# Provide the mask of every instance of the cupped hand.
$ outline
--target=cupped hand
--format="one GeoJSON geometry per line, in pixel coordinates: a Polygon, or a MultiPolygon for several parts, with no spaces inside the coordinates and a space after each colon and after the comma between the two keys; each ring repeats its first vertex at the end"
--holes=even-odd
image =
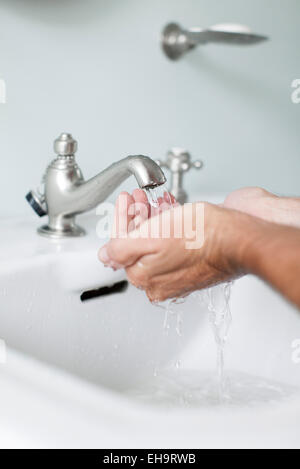
{"type": "Polygon", "coordinates": [[[145,290],[151,301],[162,301],[168,298],[184,296],[193,291],[213,285],[239,276],[244,273],[239,260],[239,255],[246,243],[243,233],[244,223],[239,219],[248,216],[206,203],[190,204],[175,207],[171,210],[162,210],[158,208],[156,213],[150,218],[151,211],[145,196],[139,191],[135,191],[132,196],[126,194],[122,194],[122,201],[118,199],[116,210],[116,220],[119,224],[120,214],[127,227],[127,234],[123,231],[120,236],[112,238],[110,242],[99,251],[99,259],[105,264],[115,268],[124,267],[131,283],[137,287],[145,290]],[[136,207],[132,212],[130,208],[134,202],[145,203],[146,208],[137,212],[136,207]],[[167,237],[163,236],[168,233],[167,237]]]}
{"type": "Polygon", "coordinates": [[[164,192],[163,197],[159,197],[157,206],[150,205],[146,193],[141,189],[135,189],[131,195],[126,192],[121,192],[116,201],[114,216],[114,222],[112,232],[112,238],[126,237],[129,232],[136,229],[146,220],[162,212],[178,205],[173,195],[167,192],[164,192]]]}

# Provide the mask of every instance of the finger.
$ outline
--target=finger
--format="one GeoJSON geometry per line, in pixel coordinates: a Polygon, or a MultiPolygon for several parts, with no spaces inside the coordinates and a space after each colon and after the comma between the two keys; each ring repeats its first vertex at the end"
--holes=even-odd
{"type": "Polygon", "coordinates": [[[135,263],[142,257],[146,255],[151,253],[156,252],[156,247],[157,243],[152,239],[138,238],[132,238],[128,237],[127,239],[113,239],[108,243],[100,249],[98,256],[99,256],[100,261],[107,265],[115,265],[126,267],[131,265],[135,263]]]}
{"type": "Polygon", "coordinates": [[[143,203],[147,205],[148,206],[149,204],[147,196],[144,191],[143,189],[135,189],[132,194],[132,196],[135,202],[138,203],[143,203]]]}
{"type": "MultiPolygon", "coordinates": [[[[126,273],[129,281],[136,287],[144,290],[151,301],[163,301],[169,298],[181,297],[187,294],[185,286],[183,289],[183,277],[186,277],[187,272],[186,270],[182,271],[174,272],[170,275],[153,273],[151,269],[149,270],[142,267],[140,260],[135,264],[126,268],[126,273]]],[[[187,290],[192,290],[193,286],[187,290]]]]}
{"type": "Polygon", "coordinates": [[[113,229],[111,234],[111,238],[115,238],[124,237],[127,235],[130,221],[134,218],[134,215],[129,209],[132,204],[134,204],[134,199],[129,193],[125,192],[121,192],[117,199],[115,207],[114,220],[113,229]]]}
{"type": "MultiPolygon", "coordinates": [[[[166,200],[165,196],[163,197],[159,197],[158,200],[159,205],[158,212],[160,213],[165,211],[166,210],[171,210],[169,209],[173,206],[166,200]]],[[[166,195],[166,192],[165,193],[166,195]]]]}
{"type": "Polygon", "coordinates": [[[147,221],[149,217],[148,214],[148,208],[146,204],[142,203],[133,203],[135,204],[130,207],[130,209],[133,209],[134,217],[130,222],[128,226],[128,232],[131,232],[138,229],[142,223],[147,221]]]}
{"type": "Polygon", "coordinates": [[[164,209],[165,202],[163,198],[162,197],[158,197],[157,199],[157,203],[154,204],[156,205],[151,205],[151,217],[154,217],[161,213],[165,208],[164,209]]]}
{"type": "Polygon", "coordinates": [[[142,189],[135,189],[132,194],[132,196],[135,202],[135,216],[133,220],[133,223],[130,223],[130,231],[134,230],[135,229],[140,226],[141,223],[149,218],[150,212],[150,205],[148,201],[147,195],[145,193],[142,189]]]}
{"type": "Polygon", "coordinates": [[[170,276],[174,282],[174,278],[180,278],[178,283],[182,285],[182,270],[178,266],[178,270],[174,273],[174,267],[170,264],[174,256],[174,252],[164,252],[164,256],[160,254],[162,253],[154,250],[149,253],[142,256],[134,263],[126,267],[126,273],[131,283],[140,288],[147,289],[155,284],[161,285],[158,281],[161,277],[165,280],[161,283],[165,289],[167,285],[166,279],[170,276]]]}
{"type": "Polygon", "coordinates": [[[174,196],[169,192],[165,191],[164,194],[164,199],[167,204],[172,205],[179,205],[174,196]]]}

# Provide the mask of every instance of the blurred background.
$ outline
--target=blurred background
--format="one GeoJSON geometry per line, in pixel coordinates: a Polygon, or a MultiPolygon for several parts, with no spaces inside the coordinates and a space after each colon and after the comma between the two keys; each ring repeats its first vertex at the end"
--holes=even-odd
{"type": "MultiPolygon", "coordinates": [[[[247,185],[258,185],[281,194],[299,195],[300,156],[299,133],[300,106],[291,102],[292,80],[299,78],[300,0],[129,0],[0,0],[0,78],[6,80],[7,102],[0,105],[0,215],[31,213],[23,197],[28,190],[37,186],[47,165],[53,157],[53,140],[62,132],[71,132],[79,142],[78,161],[86,178],[93,176],[112,162],[131,154],[142,153],[161,160],[169,148],[176,146],[187,148],[194,158],[202,158],[205,163],[204,171],[188,173],[186,184],[191,193],[222,193],[247,185]],[[207,27],[217,23],[232,22],[249,25],[255,32],[270,36],[272,40],[254,47],[243,48],[215,45],[198,48],[177,62],[170,62],[161,51],[159,41],[162,28],[173,20],[186,27],[195,26],[207,27]]],[[[127,188],[134,187],[132,179],[127,188]]]]}

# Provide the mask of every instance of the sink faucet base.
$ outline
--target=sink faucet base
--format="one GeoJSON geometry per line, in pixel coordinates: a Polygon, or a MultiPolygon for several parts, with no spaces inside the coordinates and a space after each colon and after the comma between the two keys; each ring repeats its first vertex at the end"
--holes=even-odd
{"type": "Polygon", "coordinates": [[[79,226],[75,222],[75,215],[66,217],[68,216],[49,217],[49,224],[42,226],[37,230],[39,234],[43,236],[47,236],[47,238],[57,239],[66,238],[73,238],[86,235],[85,230],[79,226]]]}
{"type": "Polygon", "coordinates": [[[84,229],[77,225],[75,221],[76,217],[75,215],[50,215],[49,218],[49,223],[40,227],[37,231],[40,235],[52,238],[53,239],[60,239],[66,237],[77,237],[84,236],[86,233],[84,229]]]}
{"type": "Polygon", "coordinates": [[[44,225],[38,228],[37,230],[38,234],[48,238],[56,239],[60,239],[68,237],[80,237],[85,236],[86,232],[84,229],[79,226],[75,224],[72,224],[74,225],[68,227],[61,230],[52,228],[48,225],[44,225]]]}

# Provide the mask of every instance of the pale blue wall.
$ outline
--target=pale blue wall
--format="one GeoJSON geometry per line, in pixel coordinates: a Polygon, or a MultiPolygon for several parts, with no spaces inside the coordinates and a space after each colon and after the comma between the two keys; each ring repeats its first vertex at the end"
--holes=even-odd
{"type": "Polygon", "coordinates": [[[300,0],[9,0],[2,0],[0,7],[0,75],[7,83],[7,105],[0,104],[0,214],[21,213],[28,210],[22,201],[26,190],[37,185],[41,175],[52,155],[52,140],[62,131],[71,131],[79,141],[79,161],[86,177],[93,175],[111,162],[131,153],[145,153],[155,158],[162,157],[170,146],[185,146],[197,157],[202,157],[206,163],[205,171],[188,175],[187,184],[192,191],[228,191],[244,185],[260,185],[280,193],[299,194],[300,162],[299,128],[300,106],[291,103],[291,81],[300,77],[300,0]],[[171,63],[162,54],[158,44],[161,28],[173,19],[187,26],[205,26],[226,21],[248,24],[256,31],[271,36],[271,42],[251,48],[230,48],[222,46],[211,46],[199,49],[177,63],[171,63]]]}

